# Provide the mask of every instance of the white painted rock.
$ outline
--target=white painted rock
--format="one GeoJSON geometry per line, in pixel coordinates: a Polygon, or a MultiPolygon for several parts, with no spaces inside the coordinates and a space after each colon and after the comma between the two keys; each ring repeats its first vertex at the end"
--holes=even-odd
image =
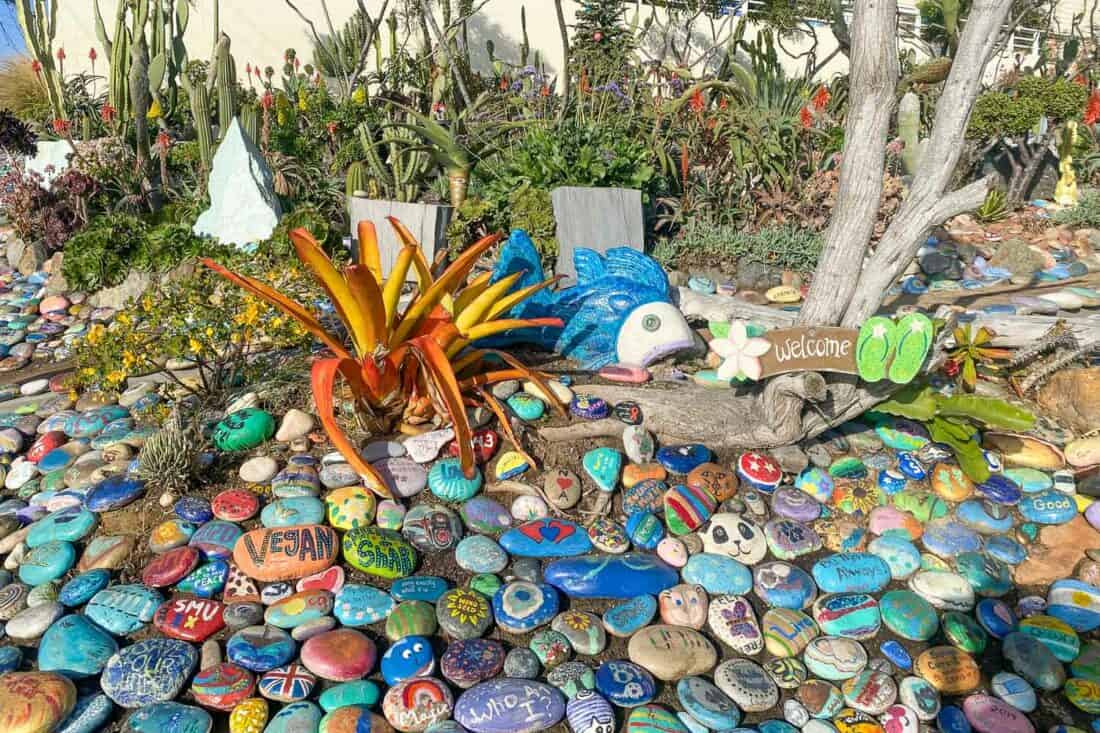
{"type": "Polygon", "coordinates": [[[38,471],[36,464],[31,463],[19,458],[14,461],[5,479],[4,484],[7,489],[17,490],[23,486],[37,475],[38,471]]]}
{"type": "Polygon", "coordinates": [[[258,456],[247,461],[242,464],[239,470],[239,475],[242,480],[251,483],[267,483],[278,473],[278,463],[272,458],[268,456],[258,456]]]}
{"type": "Polygon", "coordinates": [[[31,640],[40,637],[50,625],[65,613],[65,607],[57,601],[50,601],[26,608],[16,614],[6,625],[5,630],[8,636],[17,640],[31,640]]]}
{"type": "Polygon", "coordinates": [[[38,379],[24,383],[20,388],[21,395],[28,396],[40,394],[48,389],[49,385],[49,379],[38,379]]]}
{"type": "MultiPolygon", "coordinates": [[[[547,383],[552,393],[563,403],[568,404],[573,399],[574,395],[573,391],[568,387],[560,382],[555,380],[548,380],[547,383]]],[[[549,403],[550,399],[540,387],[534,382],[528,381],[523,384],[523,391],[544,401],[549,403]]]]}
{"type": "Polygon", "coordinates": [[[225,244],[246,245],[270,238],[282,214],[280,205],[274,191],[272,173],[258,148],[243,132],[238,119],[234,118],[215,154],[208,186],[212,206],[200,215],[192,230],[199,236],[210,236],[225,244]]]}
{"type": "Polygon", "coordinates": [[[408,438],[403,445],[409,457],[419,464],[425,464],[435,459],[439,453],[454,437],[453,427],[432,431],[408,438]]]}
{"type": "Polygon", "coordinates": [[[280,442],[290,442],[306,436],[313,430],[315,423],[311,415],[299,409],[293,408],[284,415],[281,425],[275,435],[276,440],[280,442]]]}

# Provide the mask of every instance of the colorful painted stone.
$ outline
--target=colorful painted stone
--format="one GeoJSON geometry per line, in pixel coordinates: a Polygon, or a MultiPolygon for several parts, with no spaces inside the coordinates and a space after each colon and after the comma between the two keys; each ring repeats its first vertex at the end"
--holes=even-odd
{"type": "Polygon", "coordinates": [[[854,594],[840,594],[824,596],[815,602],[813,608],[813,616],[823,634],[835,636],[842,636],[858,640],[873,638],[877,633],[881,624],[881,616],[878,602],[872,596],[860,593],[854,594]]]}
{"type": "Polygon", "coordinates": [[[965,552],[956,557],[955,562],[957,572],[964,577],[976,593],[982,596],[996,597],[1006,594],[1012,587],[1012,581],[1010,571],[1007,565],[987,555],[975,552],[965,552]]]}
{"type": "Polygon", "coordinates": [[[712,599],[709,605],[707,622],[712,632],[724,643],[743,655],[755,655],[764,649],[764,640],[756,615],[747,599],[738,595],[719,595],[712,599]]]}
{"type": "Polygon", "coordinates": [[[626,733],[689,733],[687,726],[673,713],[658,705],[646,704],[632,710],[627,718],[626,733]]]}
{"type": "Polygon", "coordinates": [[[942,703],[939,693],[930,683],[923,679],[915,676],[908,676],[903,679],[898,687],[898,693],[902,704],[912,711],[917,718],[922,721],[930,721],[935,719],[941,708],[942,703]]]}
{"type": "Polygon", "coordinates": [[[294,496],[277,500],[266,506],[261,513],[261,521],[264,527],[270,528],[322,523],[325,518],[325,506],[318,498],[311,496],[294,496]]]}
{"type": "Polygon", "coordinates": [[[711,451],[702,444],[695,443],[675,446],[665,446],[657,451],[656,460],[671,473],[680,474],[687,474],[700,465],[709,462],[712,456],[711,451]]]}
{"type": "Polygon", "coordinates": [[[85,677],[99,674],[108,661],[118,650],[118,644],[108,633],[82,615],[68,615],[54,622],[43,634],[38,646],[38,669],[43,672],[57,672],[69,678],[85,677]]]}
{"type": "Polygon", "coordinates": [[[657,625],[647,627],[632,636],[628,645],[628,651],[631,661],[643,667],[656,677],[665,681],[708,672],[717,660],[716,651],[706,637],[693,629],[677,626],[657,625]]]}
{"type": "Polygon", "coordinates": [[[379,688],[375,682],[367,680],[358,680],[337,684],[327,688],[318,698],[318,702],[326,712],[331,712],[339,708],[351,705],[372,706],[376,704],[381,696],[379,688]]]}
{"type": "Polygon", "coordinates": [[[866,553],[842,553],[823,558],[815,563],[812,569],[814,579],[823,591],[831,593],[870,593],[879,591],[887,585],[891,578],[890,568],[880,557],[866,553]]]}
{"type": "Polygon", "coordinates": [[[779,701],[779,691],[776,685],[758,664],[748,659],[730,659],[719,665],[714,671],[715,684],[745,712],[761,712],[776,706],[779,701]]]}
{"type": "Polygon", "coordinates": [[[509,407],[521,420],[528,421],[533,421],[541,418],[545,411],[546,403],[534,396],[523,392],[519,392],[509,397],[506,401],[509,407]]]}
{"type": "MultiPolygon", "coordinates": [[[[504,647],[498,641],[482,639],[464,639],[450,643],[440,661],[440,669],[444,677],[459,687],[465,689],[496,676],[503,669],[505,657],[504,647]]],[[[383,661],[383,670],[386,661],[384,656],[383,661]]],[[[425,676],[423,672],[415,676],[425,676]]],[[[430,644],[428,650],[430,654],[430,644]]]]}
{"type": "Polygon", "coordinates": [[[0,728],[11,733],[32,733],[55,730],[74,708],[77,698],[76,688],[70,680],[58,674],[47,672],[11,672],[0,676],[0,728]]]}
{"type": "Polygon", "coordinates": [[[568,702],[566,708],[566,715],[571,729],[575,731],[582,731],[594,733],[598,731],[614,731],[615,721],[614,711],[610,703],[596,691],[589,689],[581,689],[568,702]]]}
{"type": "Polygon", "coordinates": [[[853,708],[870,715],[880,715],[897,700],[898,688],[890,675],[875,669],[868,668],[863,670],[857,675],[845,681],[841,688],[846,703],[853,708]]]}
{"type": "Polygon", "coordinates": [[[242,535],[234,546],[233,557],[235,564],[249,577],[266,582],[295,579],[324,570],[335,562],[337,550],[337,537],[331,528],[320,525],[306,525],[293,527],[256,529],[242,535]]]}
{"type": "Polygon", "coordinates": [[[101,693],[86,695],[78,698],[75,707],[61,725],[54,729],[59,733],[95,733],[103,729],[114,710],[114,705],[107,696],[101,693]]]}
{"type": "Polygon", "coordinates": [[[838,681],[849,679],[860,673],[867,665],[867,653],[859,642],[841,637],[819,636],[808,643],[803,655],[803,660],[810,672],[823,680],[838,681]]]}
{"type": "Polygon", "coordinates": [[[229,638],[226,647],[228,657],[231,662],[247,669],[258,672],[265,672],[285,664],[292,658],[295,650],[295,643],[285,631],[271,626],[264,625],[247,627],[237,632],[229,638]]]}
{"type": "MultiPolygon", "coordinates": [[[[433,724],[449,719],[454,706],[453,699],[449,689],[441,680],[429,677],[417,677],[400,682],[389,690],[383,699],[383,710],[386,718],[397,730],[417,732],[424,731],[433,724]]],[[[366,730],[373,730],[373,726],[366,730]]]]}
{"type": "Polygon", "coordinates": [[[712,594],[744,594],[752,587],[752,575],[750,570],[741,563],[727,556],[708,552],[691,555],[681,573],[685,581],[700,585],[712,594]]]}
{"type": "Polygon", "coordinates": [[[191,690],[197,702],[206,707],[224,711],[231,710],[251,695],[255,689],[255,680],[251,672],[233,663],[221,663],[204,668],[196,674],[191,686],[191,690]]]}
{"type": "Polygon", "coordinates": [[[470,639],[479,637],[487,630],[493,619],[493,614],[488,600],[479,592],[462,588],[455,588],[447,591],[441,595],[436,605],[436,619],[441,629],[452,639],[470,639]]]}
{"type": "Polygon", "coordinates": [[[311,694],[316,684],[316,677],[299,664],[292,663],[269,671],[260,678],[257,687],[261,694],[266,698],[280,702],[289,703],[303,700],[311,694]]]}
{"type": "Polygon", "coordinates": [[[714,497],[702,488],[678,484],[669,489],[664,496],[665,519],[670,532],[676,535],[682,535],[697,529],[710,518],[717,505],[714,497]]]}
{"type": "Polygon", "coordinates": [[[976,485],[976,493],[981,496],[995,503],[1005,505],[1016,505],[1022,497],[1022,491],[1018,485],[1005,475],[994,473],[986,481],[976,485]]]}
{"type": "Polygon", "coordinates": [[[213,520],[202,525],[194,533],[188,543],[199,550],[208,558],[222,558],[227,559],[231,557],[237,541],[243,533],[242,529],[236,524],[222,520],[213,520]]]}
{"type": "Polygon", "coordinates": [[[200,556],[199,551],[189,546],[181,546],[156,557],[142,570],[142,582],[146,585],[152,587],[166,587],[177,583],[197,566],[200,556]]]}
{"type": "Polygon", "coordinates": [[[1080,652],[1081,641],[1075,630],[1067,624],[1056,617],[1039,614],[1021,620],[1018,626],[1019,631],[1034,637],[1045,645],[1060,661],[1070,662],[1077,658],[1080,652]]]}
{"type": "Polygon", "coordinates": [[[875,508],[885,505],[887,499],[880,487],[869,479],[844,479],[837,482],[832,494],[831,505],[845,514],[861,517],[868,516],[875,508]]]}
{"type": "Polygon", "coordinates": [[[53,512],[32,525],[25,541],[28,547],[32,549],[51,541],[61,541],[76,542],[81,540],[93,530],[97,522],[97,518],[95,514],[78,506],[73,506],[53,512]]]}
{"type": "Polygon", "coordinates": [[[512,519],[507,509],[497,502],[485,496],[475,496],[461,505],[460,514],[467,527],[472,531],[484,534],[497,535],[510,527],[512,519]]]}
{"type": "Polygon", "coordinates": [[[648,624],[653,618],[657,610],[657,600],[651,595],[639,595],[619,604],[613,606],[606,611],[603,616],[603,625],[608,632],[617,637],[627,637],[648,624]]]}
{"type": "Polygon", "coordinates": [[[1028,555],[1027,549],[1013,538],[1002,535],[996,535],[985,539],[985,551],[989,556],[1007,564],[1016,565],[1024,561],[1028,555]]]}
{"type": "Polygon", "coordinates": [[[1072,679],[1065,682],[1064,693],[1068,701],[1079,709],[1091,715],[1096,716],[1100,715],[1100,683],[1084,679],[1072,679]]]}
{"type": "Polygon", "coordinates": [[[1100,589],[1093,585],[1072,579],[1063,579],[1053,582],[1047,592],[1047,614],[1063,621],[1077,632],[1088,632],[1100,627],[1100,589]]]}
{"type": "Polygon", "coordinates": [[[753,572],[753,591],[770,606],[780,608],[788,608],[798,610],[808,607],[813,601],[817,592],[817,587],[811,576],[799,567],[785,562],[778,561],[758,565],[753,572]]]}
{"type": "Polygon", "coordinates": [[[301,650],[301,660],[308,670],[322,679],[339,682],[360,679],[372,670],[378,655],[373,641],[355,629],[337,629],[322,633],[305,641],[301,650]]]}
{"type": "Polygon", "coordinates": [[[388,579],[393,579],[408,576],[414,571],[417,560],[415,550],[396,532],[368,526],[352,530],[345,534],[343,541],[343,552],[345,560],[354,567],[366,573],[388,579]]]}
{"type": "Polygon", "coordinates": [[[565,699],[560,692],[548,685],[528,680],[501,678],[481,683],[462,693],[454,707],[454,717],[457,722],[474,733],[533,733],[551,728],[565,717],[565,699]]]}
{"type": "Polygon", "coordinates": [[[794,481],[794,487],[806,494],[820,504],[826,504],[830,501],[835,484],[832,475],[818,467],[814,466],[803,470],[794,481]]]}
{"type": "Polygon", "coordinates": [[[818,534],[810,527],[798,521],[790,519],[776,519],[767,523],[764,528],[765,539],[773,554],[778,558],[785,560],[791,560],[806,554],[814,552],[822,548],[822,541],[818,534]]]}
{"type": "Polygon", "coordinates": [[[582,459],[582,464],[586,473],[597,485],[602,491],[609,492],[614,490],[618,483],[622,467],[623,457],[620,452],[608,447],[600,447],[587,452],[582,459]]]}
{"type": "Polygon", "coordinates": [[[779,608],[770,610],[765,613],[761,622],[765,646],[768,652],[776,657],[794,657],[801,653],[807,644],[819,633],[817,624],[808,616],[800,611],[792,609],[779,608]]]}
{"type": "Polygon", "coordinates": [[[169,637],[191,642],[201,642],[224,627],[223,614],[224,607],[220,602],[203,598],[190,598],[183,597],[172,599],[161,605],[153,615],[153,623],[160,632],[169,637]]]}
{"type": "Polygon", "coordinates": [[[140,584],[110,586],[98,592],[88,603],[84,611],[85,615],[100,626],[118,636],[124,636],[137,631],[153,619],[156,610],[164,600],[159,593],[140,584]]]}
{"type": "Polygon", "coordinates": [[[108,586],[110,579],[110,572],[104,569],[95,569],[78,575],[66,582],[59,591],[57,600],[64,605],[71,608],[77,607],[85,604],[97,593],[108,586]]]}
{"type": "Polygon", "coordinates": [[[412,508],[406,513],[402,526],[402,535],[414,548],[423,552],[440,552],[454,548],[462,537],[463,525],[458,515],[450,509],[442,505],[423,503],[412,508]]]}
{"type": "Polygon", "coordinates": [[[619,707],[632,708],[650,701],[656,694],[656,684],[652,675],[643,668],[633,662],[622,660],[613,660],[602,663],[596,673],[596,690],[613,704],[619,707]]]}
{"type": "Polygon", "coordinates": [[[932,605],[926,600],[912,591],[902,590],[892,590],[884,594],[879,602],[879,608],[884,624],[892,631],[903,638],[915,641],[926,641],[934,635],[939,626],[938,618],[932,605]]]}
{"type": "Polygon", "coordinates": [[[170,700],[175,697],[189,678],[198,661],[198,655],[193,646],[183,641],[172,639],[155,638],[144,640],[123,648],[109,660],[104,668],[100,681],[104,693],[122,707],[136,708],[170,700]]]}
{"type": "Polygon", "coordinates": [[[941,623],[945,638],[953,645],[965,652],[973,654],[982,654],[988,642],[988,635],[976,621],[970,616],[957,611],[949,611],[942,615],[941,623]]]}
{"type": "Polygon", "coordinates": [[[679,575],[674,569],[651,555],[640,553],[626,553],[618,556],[606,556],[592,555],[556,560],[545,567],[544,580],[570,597],[627,599],[646,594],[655,595],[679,582],[679,575]]]}
{"type": "MultiPolygon", "coordinates": [[[[531,583],[526,581],[515,581],[500,588],[493,597],[492,606],[495,620],[501,628],[512,633],[521,634],[550,622],[558,612],[559,602],[557,593],[552,585],[531,583]]],[[[549,570],[545,576],[550,579],[549,570]]]]}
{"type": "Polygon", "coordinates": [[[733,497],[738,487],[738,480],[736,474],[717,463],[705,462],[692,469],[688,474],[684,483],[689,487],[704,491],[716,501],[721,502],[733,497]]]}
{"type": "Polygon", "coordinates": [[[736,464],[737,473],[740,478],[754,488],[769,493],[778,485],[782,477],[782,471],[778,463],[770,457],[756,452],[746,452],[739,457],[736,464]]]}
{"type": "Polygon", "coordinates": [[[951,695],[967,694],[977,688],[981,679],[981,673],[974,659],[968,654],[952,646],[936,646],[926,650],[917,657],[914,666],[915,673],[930,683],[941,693],[951,695]]]}
{"type": "Polygon", "coordinates": [[[921,565],[920,553],[914,545],[902,534],[896,531],[892,531],[884,535],[876,538],[869,543],[867,551],[883,560],[889,568],[891,577],[896,580],[904,580],[920,569],[921,565]]]}
{"type": "Polygon", "coordinates": [[[1009,672],[999,672],[991,679],[991,689],[995,695],[1015,708],[1025,713],[1033,711],[1037,705],[1037,697],[1033,688],[1021,677],[1009,672]]]}
{"type": "Polygon", "coordinates": [[[356,584],[343,585],[335,597],[333,611],[335,616],[344,626],[355,627],[378,622],[386,618],[394,607],[393,598],[384,591],[371,586],[356,584]]]}
{"type": "Polygon", "coordinates": [[[1000,640],[1017,629],[1017,619],[1011,608],[1002,601],[994,599],[983,599],[976,605],[975,614],[978,622],[989,634],[1000,640]]]}
{"type": "Polygon", "coordinates": [[[895,640],[891,640],[884,641],[880,646],[880,650],[887,660],[900,669],[907,671],[911,669],[913,662],[908,652],[903,645],[895,640]]]}
{"type": "Polygon", "coordinates": [[[72,566],[76,558],[76,550],[72,543],[64,541],[56,541],[47,542],[27,552],[19,566],[18,574],[21,581],[32,586],[44,584],[62,577],[72,566]]]}
{"type": "Polygon", "coordinates": [[[233,708],[229,718],[230,733],[262,733],[268,719],[268,706],[265,700],[258,698],[252,698],[241,702],[233,708]]]}
{"type": "Polygon", "coordinates": [[[461,502],[468,500],[481,489],[482,477],[480,471],[475,467],[473,477],[467,477],[464,473],[458,458],[445,458],[436,462],[432,467],[428,475],[428,485],[433,494],[446,501],[461,502]]]}
{"type": "Polygon", "coordinates": [[[530,465],[525,457],[520,453],[516,451],[508,451],[500,455],[497,461],[494,470],[494,476],[498,481],[502,481],[515,478],[526,472],[530,467],[530,465]]]}
{"type": "Polygon", "coordinates": [[[665,536],[665,527],[653,513],[646,511],[634,512],[628,519],[625,528],[628,537],[635,547],[645,550],[654,550],[665,536]]]}
{"type": "Polygon", "coordinates": [[[621,554],[630,549],[630,540],[624,527],[609,517],[597,517],[588,527],[587,534],[595,548],[604,552],[614,554],[621,554]]]}
{"type": "Polygon", "coordinates": [[[725,555],[745,565],[751,566],[760,562],[766,554],[768,549],[767,543],[763,530],[755,523],[742,515],[724,512],[713,515],[708,525],[699,532],[706,552],[725,555]]]}
{"type": "Polygon", "coordinates": [[[946,516],[950,508],[942,499],[932,492],[908,489],[892,496],[891,501],[896,508],[910,513],[919,521],[923,523],[946,516]]]}
{"type": "Polygon", "coordinates": [[[569,520],[553,518],[530,521],[507,531],[500,537],[500,545],[512,556],[544,558],[553,557],[564,557],[583,554],[592,550],[592,544],[585,530],[569,520]]]}
{"type": "Polygon", "coordinates": [[[689,627],[695,629],[701,629],[707,618],[708,597],[704,588],[699,585],[681,584],[662,591],[658,597],[658,605],[662,620],[671,625],[689,627]]]}
{"type": "Polygon", "coordinates": [[[276,425],[273,417],[265,411],[255,408],[246,408],[232,413],[215,426],[213,432],[213,439],[216,447],[221,450],[231,452],[245,451],[257,447],[275,434],[276,425]]]}

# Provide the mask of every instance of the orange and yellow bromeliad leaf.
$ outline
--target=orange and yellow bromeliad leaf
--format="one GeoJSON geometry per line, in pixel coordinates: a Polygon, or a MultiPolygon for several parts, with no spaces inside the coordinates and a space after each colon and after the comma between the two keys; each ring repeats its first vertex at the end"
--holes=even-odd
{"type": "Polygon", "coordinates": [[[410,341],[409,346],[424,368],[432,386],[438,394],[450,416],[460,454],[461,465],[467,478],[472,478],[476,470],[472,445],[472,433],[466,414],[461,390],[456,376],[446,355],[436,341],[429,336],[420,336],[410,341]]]}
{"type": "Polygon", "coordinates": [[[381,266],[381,259],[376,229],[374,223],[363,219],[357,226],[357,232],[359,245],[358,254],[358,264],[367,268],[373,275],[377,284],[381,285],[383,278],[381,266]]]}

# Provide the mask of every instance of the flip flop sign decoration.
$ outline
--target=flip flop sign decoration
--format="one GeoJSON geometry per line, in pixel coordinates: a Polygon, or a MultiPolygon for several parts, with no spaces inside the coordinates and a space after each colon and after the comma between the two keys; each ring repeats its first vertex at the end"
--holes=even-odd
{"type": "Polygon", "coordinates": [[[933,324],[924,314],[908,314],[896,323],[882,315],[871,318],[859,330],[834,327],[798,327],[774,330],[758,335],[743,321],[732,321],[727,335],[712,340],[709,347],[723,360],[717,371],[718,380],[734,379],[757,381],[788,372],[811,371],[853,374],[868,382],[875,382],[887,379],[898,384],[907,384],[918,374],[930,350],[934,335],[933,324]]]}

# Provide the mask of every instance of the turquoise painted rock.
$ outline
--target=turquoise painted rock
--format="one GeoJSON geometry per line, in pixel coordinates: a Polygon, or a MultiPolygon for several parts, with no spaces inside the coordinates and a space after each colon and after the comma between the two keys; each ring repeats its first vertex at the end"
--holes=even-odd
{"type": "Polygon", "coordinates": [[[397,532],[373,527],[363,527],[349,531],[345,534],[342,547],[345,560],[354,567],[366,573],[387,579],[401,578],[413,574],[417,560],[417,554],[413,547],[397,532]]]}
{"type": "Polygon", "coordinates": [[[301,731],[317,731],[321,723],[323,712],[315,703],[307,701],[300,701],[285,706],[273,716],[265,729],[263,733],[297,733],[301,731]]]}
{"type": "Polygon", "coordinates": [[[53,623],[41,638],[38,651],[38,668],[44,672],[57,672],[71,678],[89,677],[101,673],[107,662],[119,649],[118,644],[108,632],[83,615],[67,615],[53,623]]]}
{"type": "Polygon", "coordinates": [[[1047,691],[1055,691],[1062,687],[1066,677],[1063,665],[1045,645],[1037,639],[1027,634],[1018,631],[1007,634],[1002,644],[1002,653],[1012,670],[1037,688],[1047,691]]]}
{"type": "Polygon", "coordinates": [[[353,705],[374,706],[380,698],[380,689],[376,683],[368,680],[358,680],[335,685],[325,690],[317,700],[325,712],[330,712],[338,708],[353,705]]]}
{"type": "Polygon", "coordinates": [[[498,543],[490,537],[483,535],[472,535],[460,541],[455,551],[455,561],[461,568],[474,573],[499,573],[507,566],[508,556],[498,543]]]}
{"type": "Polygon", "coordinates": [[[882,621],[878,601],[867,593],[826,595],[820,598],[813,604],[813,616],[821,632],[826,635],[839,636],[860,640],[872,638],[877,635],[882,621]]]}
{"type": "Polygon", "coordinates": [[[336,618],[345,626],[353,627],[366,625],[380,621],[387,617],[395,605],[392,597],[384,591],[367,585],[347,584],[336,594],[333,611],[336,618]]]}
{"type": "Polygon", "coordinates": [[[58,601],[68,607],[77,607],[85,604],[97,593],[109,584],[111,576],[110,571],[101,568],[88,571],[72,578],[63,585],[58,594],[58,601]]]}
{"type": "Polygon", "coordinates": [[[605,629],[611,634],[618,637],[627,637],[649,624],[657,612],[658,605],[655,597],[651,595],[640,595],[610,607],[604,614],[602,619],[605,629]]]}
{"type": "Polygon", "coordinates": [[[523,392],[517,392],[508,398],[506,401],[510,409],[514,412],[516,416],[525,421],[532,421],[541,418],[545,412],[546,407],[546,403],[534,396],[523,392]]]}
{"type": "Polygon", "coordinates": [[[685,582],[701,585],[711,595],[721,594],[740,595],[746,593],[751,589],[753,580],[751,571],[744,565],[730,557],[714,553],[699,553],[690,557],[682,570],[682,575],[685,582]]]}
{"type": "Polygon", "coordinates": [[[614,490],[618,483],[622,469],[623,455],[617,450],[607,447],[602,447],[587,451],[582,460],[583,467],[586,473],[597,485],[603,492],[609,492],[614,490]]]}
{"type": "Polygon", "coordinates": [[[95,514],[81,507],[73,506],[51,513],[34,524],[27,536],[26,541],[28,547],[35,548],[48,542],[55,541],[77,542],[85,537],[94,529],[97,520],[95,514]]]}
{"type": "Polygon", "coordinates": [[[162,596],[154,590],[137,584],[111,586],[100,591],[90,600],[85,609],[85,614],[92,620],[116,636],[124,636],[139,630],[152,619],[157,609],[163,602],[162,596]]]}
{"type": "Polygon", "coordinates": [[[939,621],[934,608],[929,602],[912,591],[904,590],[893,590],[883,594],[879,602],[879,608],[884,624],[897,635],[912,641],[926,641],[935,634],[939,626],[939,621]]]}
{"type": "Polygon", "coordinates": [[[62,577],[72,566],[76,559],[76,551],[74,545],[70,542],[54,540],[45,543],[29,551],[19,567],[19,576],[21,581],[32,586],[40,585],[62,577]]]}
{"type": "Polygon", "coordinates": [[[273,436],[276,429],[275,420],[268,412],[255,408],[246,408],[231,414],[214,426],[213,433],[214,444],[218,449],[229,452],[247,451],[258,446],[273,436]]]}
{"type": "Polygon", "coordinates": [[[1019,486],[1026,493],[1036,493],[1052,487],[1053,483],[1052,477],[1047,473],[1034,468],[1024,467],[1014,467],[1003,470],[1003,474],[1019,486]]]}
{"type": "Polygon", "coordinates": [[[126,722],[125,730],[135,733],[163,733],[168,730],[177,733],[207,733],[212,729],[213,721],[209,713],[200,708],[173,702],[158,702],[133,713],[126,722]]]}
{"type": "Polygon", "coordinates": [[[1005,563],[978,552],[968,552],[958,555],[955,559],[956,571],[964,577],[971,586],[976,594],[985,597],[997,597],[1007,594],[1013,587],[1013,583],[1010,569],[1005,563]]]}
{"type": "Polygon", "coordinates": [[[428,485],[433,494],[443,500],[455,502],[463,502],[474,496],[480,489],[483,481],[480,469],[474,467],[473,477],[467,477],[464,473],[458,458],[444,458],[434,464],[428,474],[428,485]]]}
{"type": "Polygon", "coordinates": [[[75,706],[63,723],[56,729],[55,733],[96,733],[101,730],[105,729],[105,725],[113,712],[114,706],[110,699],[102,693],[97,693],[78,698],[75,706]]]}
{"type": "Polygon", "coordinates": [[[904,580],[921,568],[919,551],[904,532],[891,531],[873,540],[868,544],[868,552],[882,559],[888,565],[892,579],[904,580]]]}
{"type": "Polygon", "coordinates": [[[860,643],[854,640],[841,637],[819,636],[809,642],[803,654],[803,660],[808,670],[815,676],[825,680],[836,681],[851,679],[857,675],[866,667],[868,659],[866,651],[860,643]]]}
{"type": "Polygon", "coordinates": [[[1074,518],[1077,514],[1077,505],[1072,497],[1054,489],[1048,489],[1022,497],[1017,508],[1020,513],[1026,520],[1040,524],[1049,525],[1065,524],[1074,518]]]}
{"type": "Polygon", "coordinates": [[[261,513],[261,523],[266,527],[279,527],[308,524],[322,524],[326,515],[325,504],[313,495],[280,499],[264,507],[261,513]]]}
{"type": "Polygon", "coordinates": [[[815,581],[822,591],[829,593],[873,593],[881,590],[891,581],[891,571],[886,562],[879,557],[868,553],[842,553],[826,557],[816,562],[811,570],[815,581]]]}

